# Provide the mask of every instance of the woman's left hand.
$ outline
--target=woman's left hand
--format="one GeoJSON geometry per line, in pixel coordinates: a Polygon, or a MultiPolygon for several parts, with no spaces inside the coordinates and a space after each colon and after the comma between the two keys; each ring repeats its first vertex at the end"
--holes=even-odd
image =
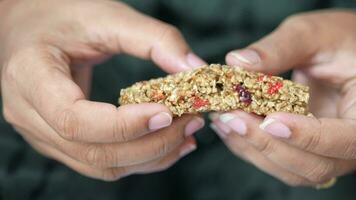
{"type": "Polygon", "coordinates": [[[239,111],[222,114],[212,114],[212,126],[227,145],[235,154],[250,162],[262,170],[292,186],[314,186],[325,183],[334,178],[351,172],[356,169],[356,23],[356,13],[351,11],[337,11],[329,10],[301,14],[290,17],[281,24],[276,30],[266,37],[244,49],[231,51],[226,58],[227,63],[231,65],[239,65],[249,70],[258,71],[271,74],[275,74],[294,69],[293,80],[310,86],[311,92],[310,111],[317,117],[311,117],[286,113],[273,113],[264,118],[239,111]]]}

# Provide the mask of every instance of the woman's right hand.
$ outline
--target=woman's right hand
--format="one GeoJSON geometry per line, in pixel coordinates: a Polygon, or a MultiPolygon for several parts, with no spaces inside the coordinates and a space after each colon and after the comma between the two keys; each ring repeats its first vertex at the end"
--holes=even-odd
{"type": "Polygon", "coordinates": [[[203,126],[203,121],[200,117],[188,115],[172,121],[172,113],[164,105],[154,104],[127,105],[118,108],[110,104],[90,101],[85,98],[89,92],[92,66],[116,53],[125,53],[145,59],[150,59],[167,72],[179,72],[205,63],[192,53],[180,33],[172,26],[139,13],[123,3],[103,0],[60,0],[6,0],[0,2],[0,44],[1,82],[4,117],[38,151],[67,165],[82,174],[104,180],[115,180],[126,175],[136,173],[146,173],[164,169],[195,148],[195,141],[191,135],[203,126]]]}

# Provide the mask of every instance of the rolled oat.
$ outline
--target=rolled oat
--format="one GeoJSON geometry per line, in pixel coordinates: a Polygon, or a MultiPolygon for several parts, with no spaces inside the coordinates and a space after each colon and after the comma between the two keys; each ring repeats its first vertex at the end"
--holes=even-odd
{"type": "Polygon", "coordinates": [[[194,70],[179,73],[160,78],[139,82],[126,89],[122,89],[120,93],[119,103],[120,105],[151,102],[164,104],[171,110],[174,115],[179,116],[185,113],[192,113],[214,111],[227,111],[239,109],[260,115],[266,115],[270,113],[279,111],[308,115],[309,87],[275,76],[271,76],[256,72],[249,72],[239,67],[216,64],[212,64],[208,66],[203,66],[194,70]]]}

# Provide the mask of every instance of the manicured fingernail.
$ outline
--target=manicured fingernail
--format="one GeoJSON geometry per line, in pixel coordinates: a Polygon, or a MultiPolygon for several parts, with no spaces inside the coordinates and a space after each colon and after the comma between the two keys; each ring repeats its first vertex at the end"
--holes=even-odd
{"type": "Polygon", "coordinates": [[[151,118],[150,119],[148,125],[150,130],[155,130],[170,126],[172,122],[172,117],[169,113],[163,112],[161,112],[155,115],[151,118]]]}
{"type": "Polygon", "coordinates": [[[215,124],[211,123],[210,126],[210,127],[213,131],[217,133],[217,135],[221,138],[226,138],[227,134],[223,132],[220,128],[218,128],[215,124]]]}
{"type": "Polygon", "coordinates": [[[228,123],[227,122],[232,120],[237,117],[236,116],[236,115],[229,113],[225,113],[219,116],[219,120],[224,123],[228,123]]]}
{"type": "Polygon", "coordinates": [[[211,121],[214,121],[219,118],[219,114],[215,112],[211,112],[213,113],[209,113],[208,116],[211,121]]]}
{"type": "Polygon", "coordinates": [[[199,117],[196,117],[188,123],[185,128],[185,136],[189,136],[193,134],[204,126],[204,121],[203,119],[199,117]]]}
{"type": "Polygon", "coordinates": [[[185,146],[181,149],[181,150],[179,154],[180,157],[183,157],[189,154],[195,150],[196,150],[197,146],[194,144],[190,144],[185,146]]]}
{"type": "Polygon", "coordinates": [[[247,49],[243,50],[239,50],[230,52],[228,56],[232,56],[231,57],[234,62],[234,64],[244,64],[253,65],[258,63],[262,60],[261,59],[257,52],[253,50],[247,49]]]}
{"type": "Polygon", "coordinates": [[[236,115],[231,113],[227,113],[220,115],[219,120],[228,126],[235,132],[240,135],[246,135],[247,129],[246,123],[236,115]]]}
{"type": "Polygon", "coordinates": [[[206,65],[206,62],[205,62],[195,54],[193,53],[188,53],[186,59],[187,59],[187,63],[188,63],[190,67],[195,68],[199,67],[203,65],[206,65]]]}
{"type": "Polygon", "coordinates": [[[260,124],[259,127],[266,132],[274,136],[284,138],[288,138],[291,136],[291,132],[289,128],[287,126],[280,122],[272,118],[268,118],[260,124]]]}

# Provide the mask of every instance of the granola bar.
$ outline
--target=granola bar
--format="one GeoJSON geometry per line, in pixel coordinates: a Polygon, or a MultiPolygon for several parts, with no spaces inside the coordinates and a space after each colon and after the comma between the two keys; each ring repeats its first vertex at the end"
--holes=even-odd
{"type": "Polygon", "coordinates": [[[227,111],[239,109],[260,115],[266,115],[270,113],[280,111],[306,115],[309,114],[307,110],[309,95],[309,88],[289,80],[285,80],[280,77],[267,75],[260,73],[247,71],[237,66],[231,66],[216,64],[212,64],[208,66],[203,66],[194,70],[179,73],[160,78],[139,82],[126,89],[122,89],[120,93],[119,105],[151,102],[165,104],[175,116],[180,116],[185,113],[192,113],[214,111],[227,111]]]}

